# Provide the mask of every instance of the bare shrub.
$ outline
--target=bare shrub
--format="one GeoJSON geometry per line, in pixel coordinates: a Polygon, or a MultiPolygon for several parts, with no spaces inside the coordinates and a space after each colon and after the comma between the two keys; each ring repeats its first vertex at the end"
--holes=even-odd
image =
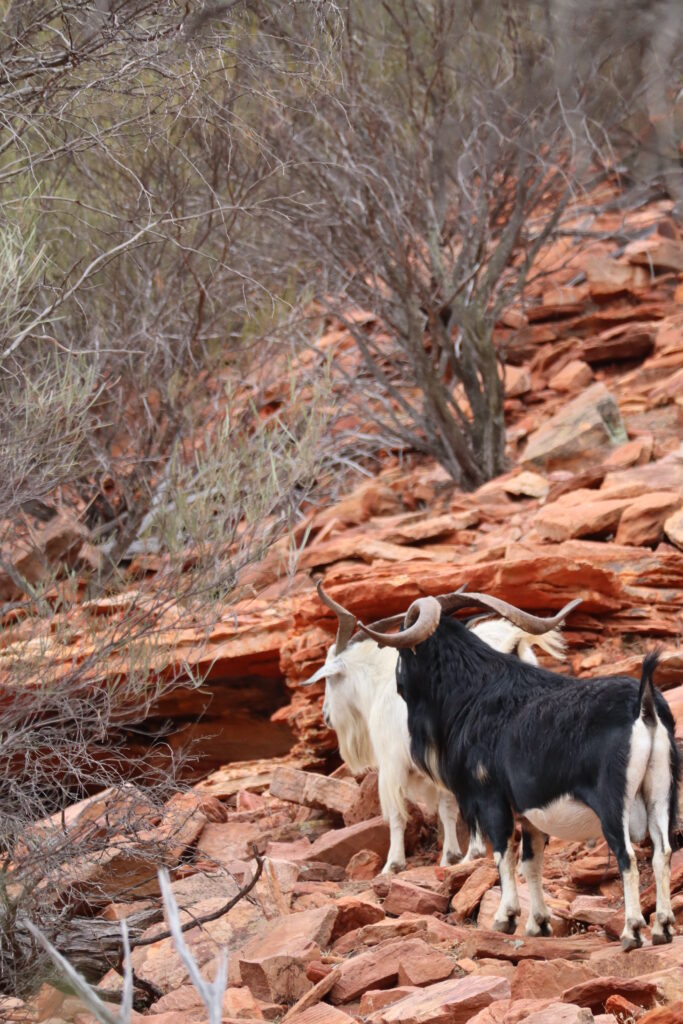
{"type": "MultiPolygon", "coordinates": [[[[51,937],[74,935],[78,887],[68,885],[71,867],[116,851],[152,866],[164,860],[164,843],[144,840],[175,782],[179,759],[142,725],[152,706],[178,686],[199,686],[203,677],[175,651],[178,635],[190,635],[198,658],[217,620],[230,614],[244,570],[299,521],[301,507],[323,476],[333,486],[339,451],[328,439],[333,413],[324,373],[305,393],[305,405],[260,402],[261,374],[290,394],[294,387],[285,356],[274,361],[270,337],[282,331],[295,302],[280,245],[282,208],[289,187],[263,141],[269,111],[257,101],[259,75],[268,70],[260,27],[290,4],[212,6],[194,11],[167,0],[111,0],[95,6],[83,0],[24,0],[6,5],[0,30],[0,114],[4,135],[0,165],[0,608],[0,974],[6,990],[21,983],[34,950],[27,947],[25,921],[32,917],[51,937]],[[66,827],[65,809],[76,799],[135,780],[150,813],[84,832],[66,827]],[[42,539],[64,524],[64,550],[42,539]]],[[[308,52],[327,5],[305,3],[292,8],[308,52]]]]}
{"type": "Polygon", "coordinates": [[[505,467],[503,350],[493,344],[493,329],[503,312],[521,297],[535,271],[537,258],[568,214],[589,229],[596,184],[610,176],[616,181],[643,151],[648,112],[645,97],[655,89],[658,104],[670,110],[675,99],[652,69],[681,36],[681,15],[665,3],[667,31],[663,34],[653,11],[633,3],[626,18],[617,3],[512,3],[418,0],[369,5],[345,3],[346,31],[326,75],[303,101],[300,116],[292,119],[284,102],[274,136],[279,152],[299,154],[292,172],[308,205],[290,225],[293,242],[325,308],[353,334],[365,371],[347,380],[387,433],[399,444],[434,455],[462,487],[473,488],[505,467]],[[358,308],[375,315],[374,321],[356,315],[358,308]]]}
{"type": "MultiPolygon", "coordinates": [[[[128,1024],[133,1006],[134,976],[130,962],[130,946],[127,923],[123,920],[120,925],[122,946],[121,969],[123,980],[118,1013],[114,1014],[113,1009],[59,951],[40,930],[30,924],[28,928],[32,936],[43,948],[57,969],[63,981],[67,982],[100,1024],[128,1024]]],[[[195,988],[205,1006],[209,1024],[220,1024],[223,1016],[222,1004],[227,982],[227,950],[221,950],[217,958],[214,980],[210,982],[203,977],[195,960],[183,937],[183,932],[190,926],[196,926],[196,920],[183,925],[167,872],[161,869],[158,875],[164,910],[173,944],[187,971],[191,985],[195,988]]]]}

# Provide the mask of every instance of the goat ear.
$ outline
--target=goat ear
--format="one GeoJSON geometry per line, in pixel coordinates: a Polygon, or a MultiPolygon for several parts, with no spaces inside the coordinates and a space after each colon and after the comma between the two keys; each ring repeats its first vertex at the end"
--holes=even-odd
{"type": "Polygon", "coordinates": [[[330,665],[325,664],[315,672],[309,679],[303,681],[298,685],[303,686],[309,686],[314,684],[327,677],[330,673],[330,665]]]}

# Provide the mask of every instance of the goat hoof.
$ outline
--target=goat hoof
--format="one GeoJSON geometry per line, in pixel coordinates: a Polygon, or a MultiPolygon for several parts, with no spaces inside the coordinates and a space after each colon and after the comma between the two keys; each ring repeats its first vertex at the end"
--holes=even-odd
{"type": "Polygon", "coordinates": [[[643,941],[639,929],[634,929],[632,935],[622,935],[621,940],[621,947],[624,952],[628,952],[643,946],[643,941]]]}
{"type": "Polygon", "coordinates": [[[503,919],[498,920],[494,919],[493,924],[493,930],[507,934],[514,934],[517,926],[517,919],[513,914],[503,919]]]}
{"type": "Polygon", "coordinates": [[[652,931],[652,945],[665,945],[673,942],[673,933],[671,928],[668,924],[662,925],[662,930],[652,931]]]}
{"type": "Polygon", "coordinates": [[[441,866],[447,866],[459,863],[463,858],[462,852],[450,851],[444,851],[441,866]]]}
{"type": "Polygon", "coordinates": [[[382,871],[382,874],[393,874],[398,873],[404,870],[406,866],[405,862],[403,863],[393,861],[386,863],[382,871]]]}
{"type": "Polygon", "coordinates": [[[542,918],[538,920],[528,920],[525,931],[528,936],[533,937],[550,937],[553,933],[549,918],[542,918]]]}

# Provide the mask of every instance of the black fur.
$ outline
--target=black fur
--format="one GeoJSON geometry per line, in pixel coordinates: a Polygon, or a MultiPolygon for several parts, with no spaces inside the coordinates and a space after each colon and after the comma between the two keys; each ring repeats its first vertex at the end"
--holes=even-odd
{"type": "Polygon", "coordinates": [[[397,689],[407,703],[412,755],[417,764],[430,775],[430,751],[434,752],[440,777],[456,797],[470,829],[476,826],[489,838],[495,851],[504,853],[514,825],[513,813],[541,807],[566,794],[586,803],[599,817],[605,836],[622,870],[629,866],[623,839],[622,812],[626,769],[632,726],[643,710],[644,717],[656,714],[668,730],[671,744],[671,826],[675,824],[679,756],[674,737],[674,721],[666,700],[652,687],[652,674],[657,662],[656,653],[645,658],[641,684],[629,676],[606,676],[588,679],[566,677],[520,661],[516,656],[498,653],[456,621],[443,617],[435,634],[412,651],[402,648],[397,667],[397,689]]]}

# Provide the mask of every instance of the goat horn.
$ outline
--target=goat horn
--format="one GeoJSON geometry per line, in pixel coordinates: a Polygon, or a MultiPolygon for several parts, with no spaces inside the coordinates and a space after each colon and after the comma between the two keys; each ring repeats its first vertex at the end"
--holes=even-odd
{"type": "Polygon", "coordinates": [[[335,643],[336,651],[336,655],[342,653],[348,645],[352,635],[356,629],[357,619],[355,615],[336,602],[324,592],[322,585],[322,581],[318,580],[316,584],[318,595],[321,601],[336,614],[338,621],[338,629],[335,643]]]}
{"type": "MultiPolygon", "coordinates": [[[[365,626],[360,626],[352,636],[350,643],[354,643],[364,639],[368,630],[374,630],[378,632],[385,632],[401,625],[404,621],[406,617],[406,613],[398,613],[398,614],[377,620],[365,626]]],[[[460,594],[466,590],[467,585],[465,582],[455,593],[460,594]]]]}
{"type": "Polygon", "coordinates": [[[453,593],[440,596],[438,600],[444,613],[472,605],[488,609],[502,616],[523,630],[534,635],[540,635],[549,631],[562,624],[569,614],[582,602],[581,598],[574,599],[564,606],[555,616],[544,618],[528,613],[508,603],[490,595],[474,593],[462,593],[458,591],[453,593]]]}
{"type": "MultiPolygon", "coordinates": [[[[371,628],[359,623],[360,628],[365,634],[373,639],[381,646],[388,646],[396,648],[413,648],[418,644],[429,638],[437,629],[441,616],[442,609],[438,600],[433,597],[426,597],[415,600],[409,608],[404,620],[406,627],[402,632],[394,634],[379,632],[371,628]]],[[[390,625],[392,620],[382,620],[390,625]]]]}

